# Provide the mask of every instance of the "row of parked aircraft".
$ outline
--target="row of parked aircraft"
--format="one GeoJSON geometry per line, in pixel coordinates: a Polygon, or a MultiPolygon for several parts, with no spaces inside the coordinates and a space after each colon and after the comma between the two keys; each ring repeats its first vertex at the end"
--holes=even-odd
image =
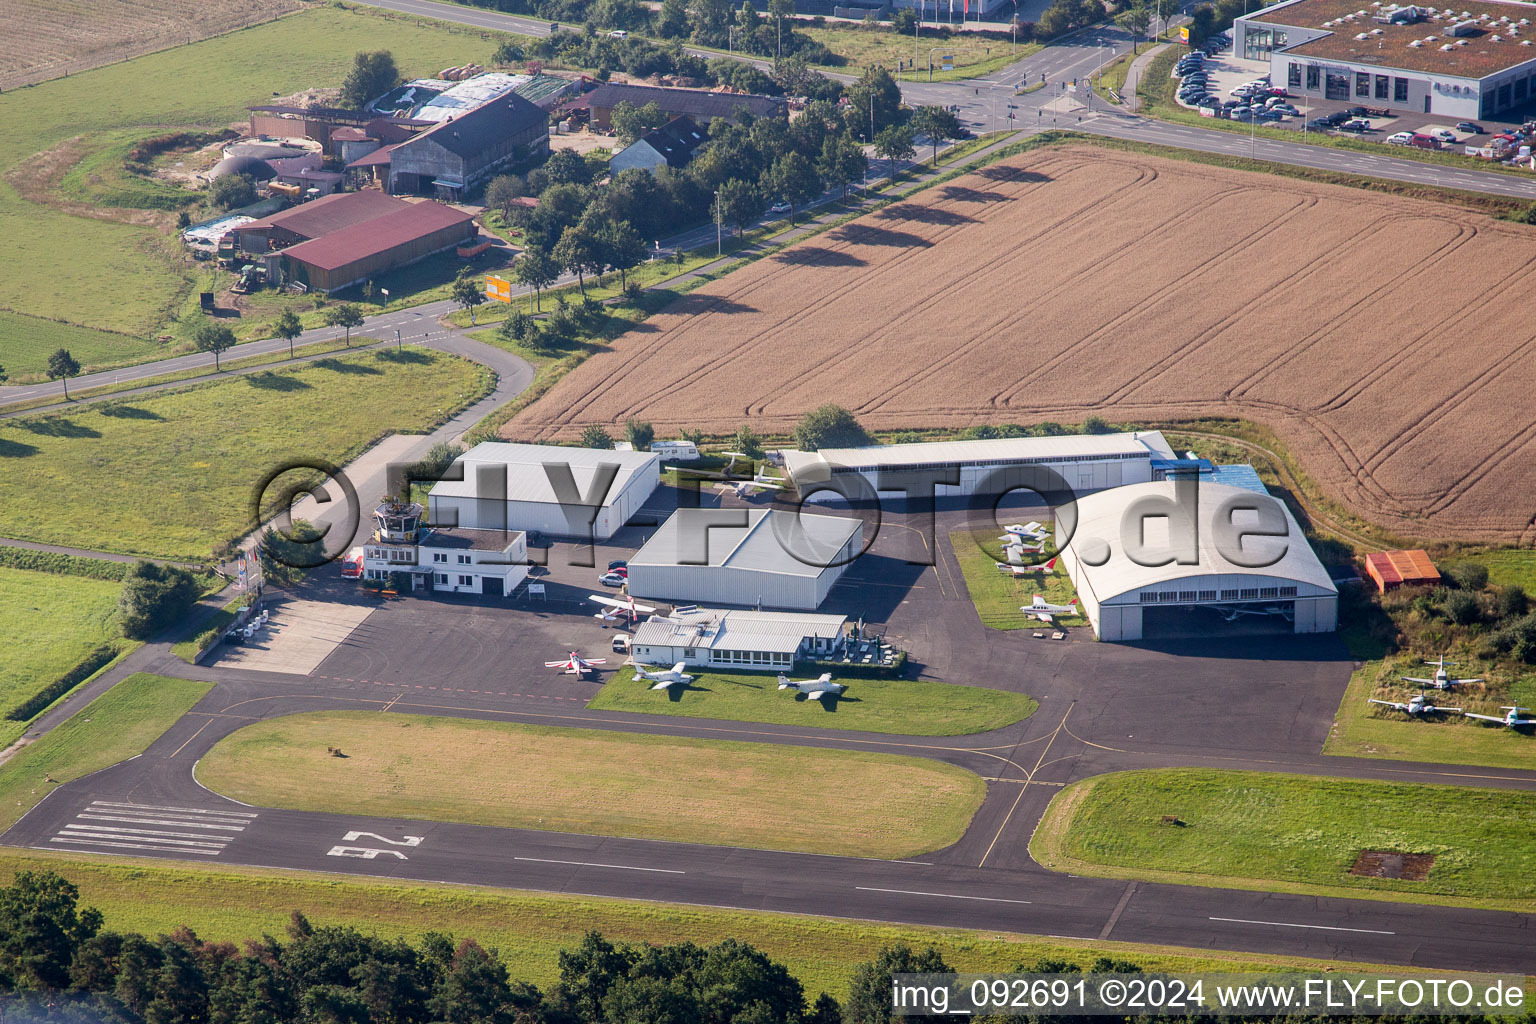
{"type": "Polygon", "coordinates": [[[1441,706],[1430,703],[1423,693],[1414,696],[1407,702],[1391,701],[1372,698],[1369,702],[1387,707],[1414,717],[1437,714],[1457,714],[1510,727],[1515,727],[1536,725],[1536,718],[1529,719],[1520,717],[1522,712],[1529,714],[1531,709],[1514,706],[1500,706],[1505,713],[1497,716],[1473,713],[1456,707],[1441,706]]]}
{"type": "MultiPolygon", "coordinates": [[[[840,696],[846,691],[846,685],[833,682],[829,671],[812,680],[792,680],[780,672],[777,677],[778,690],[795,689],[811,700],[840,696]]],[[[681,661],[666,669],[649,667],[636,663],[634,667],[636,677],[652,683],[651,690],[665,690],[675,686],[688,686],[697,677],[685,671],[686,663],[681,661]]],[[[546,662],[546,667],[562,669],[564,673],[581,677],[590,672],[595,673],[597,666],[606,664],[607,658],[583,659],[577,651],[570,651],[565,659],[546,662]]]]}

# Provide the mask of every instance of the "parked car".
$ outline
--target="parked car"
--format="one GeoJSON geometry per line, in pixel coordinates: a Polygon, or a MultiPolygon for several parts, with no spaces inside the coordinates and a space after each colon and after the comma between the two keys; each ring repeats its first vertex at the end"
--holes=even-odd
{"type": "Polygon", "coordinates": [[[1448,129],[1439,128],[1432,130],[1429,134],[1434,138],[1442,142],[1449,143],[1454,143],[1458,140],[1456,134],[1448,129]]]}
{"type": "Polygon", "coordinates": [[[1459,131],[1471,134],[1483,134],[1484,130],[1482,126],[1470,121],[1464,121],[1456,123],[1455,128],[1459,131]]]}
{"type": "Polygon", "coordinates": [[[609,38],[618,39],[626,39],[628,34],[626,30],[613,30],[608,33],[609,38]]]}
{"type": "Polygon", "coordinates": [[[614,572],[608,572],[599,576],[599,581],[602,585],[616,588],[624,586],[627,582],[627,576],[614,572]]]}
{"type": "Polygon", "coordinates": [[[1231,110],[1228,115],[1230,119],[1241,121],[1249,121],[1253,119],[1251,108],[1247,107],[1238,107],[1231,110]]]}
{"type": "Polygon", "coordinates": [[[1385,140],[1388,144],[1395,145],[1409,145],[1413,137],[1413,132],[1397,132],[1390,136],[1385,140]]]}
{"type": "Polygon", "coordinates": [[[1417,147],[1431,149],[1439,149],[1441,144],[1438,140],[1429,135],[1420,133],[1413,133],[1410,140],[1409,144],[1417,147]]]}
{"type": "Polygon", "coordinates": [[[1306,128],[1315,131],[1325,131],[1333,128],[1333,123],[1325,118],[1315,118],[1306,122],[1306,128]]]}
{"type": "Polygon", "coordinates": [[[624,653],[626,654],[630,652],[631,638],[628,634],[622,633],[617,633],[612,636],[611,650],[617,653],[624,653]]]}
{"type": "Polygon", "coordinates": [[[1288,116],[1301,116],[1301,111],[1292,104],[1285,102],[1274,105],[1274,106],[1271,108],[1288,116]]]}
{"type": "Polygon", "coordinates": [[[781,200],[773,203],[769,208],[769,212],[773,214],[786,214],[790,212],[792,208],[790,203],[781,200]]]}
{"type": "Polygon", "coordinates": [[[1222,103],[1218,97],[1208,95],[1197,101],[1194,105],[1198,107],[1207,108],[1221,109],[1222,103]]]}
{"type": "Polygon", "coordinates": [[[626,559],[620,559],[610,561],[607,565],[607,570],[612,571],[618,569],[627,569],[628,564],[626,559]]]}
{"type": "Polygon", "coordinates": [[[1366,117],[1370,115],[1371,111],[1367,108],[1363,106],[1354,106],[1345,111],[1351,117],[1366,117]]]}
{"type": "Polygon", "coordinates": [[[1363,133],[1372,129],[1369,121],[1359,118],[1353,118],[1339,125],[1339,130],[1354,133],[1363,133]]]}
{"type": "Polygon", "coordinates": [[[1351,119],[1351,115],[1346,112],[1334,112],[1323,116],[1323,119],[1327,121],[1330,125],[1337,126],[1351,119]]]}
{"type": "Polygon", "coordinates": [[[1277,110],[1269,109],[1261,109],[1254,115],[1258,120],[1265,121],[1278,121],[1283,120],[1284,115],[1277,110]]]}

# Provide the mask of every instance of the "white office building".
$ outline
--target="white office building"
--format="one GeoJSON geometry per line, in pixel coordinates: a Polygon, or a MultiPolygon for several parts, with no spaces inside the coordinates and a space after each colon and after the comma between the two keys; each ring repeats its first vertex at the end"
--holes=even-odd
{"type": "Polygon", "coordinates": [[[423,508],[415,503],[384,502],[374,511],[375,531],[363,547],[363,578],[386,583],[404,576],[411,591],[470,594],[510,597],[526,577],[528,572],[526,538],[521,531],[432,528],[422,525],[423,508]]]}
{"type": "Polygon", "coordinates": [[[470,529],[537,531],[551,536],[607,540],[639,512],[659,484],[660,457],[653,453],[493,442],[481,443],[459,458],[450,474],[463,477],[436,482],[430,494],[430,521],[470,529]]]}
{"type": "Polygon", "coordinates": [[[667,618],[655,616],[635,627],[631,643],[631,655],[638,664],[671,666],[680,661],[693,667],[788,672],[797,660],[812,660],[828,657],[837,646],[847,624],[844,616],[763,611],[694,609],[675,613],[667,618]]]}

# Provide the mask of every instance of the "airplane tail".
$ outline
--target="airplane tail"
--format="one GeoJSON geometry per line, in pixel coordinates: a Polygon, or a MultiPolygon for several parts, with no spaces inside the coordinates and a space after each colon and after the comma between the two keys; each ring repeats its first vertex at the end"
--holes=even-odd
{"type": "Polygon", "coordinates": [[[777,675],[778,689],[783,690],[791,687],[792,684],[784,674],[780,673],[777,675]]]}

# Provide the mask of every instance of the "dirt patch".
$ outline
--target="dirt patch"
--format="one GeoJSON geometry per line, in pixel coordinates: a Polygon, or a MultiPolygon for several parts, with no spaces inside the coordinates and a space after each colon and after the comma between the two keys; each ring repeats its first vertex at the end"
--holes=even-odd
{"type": "Polygon", "coordinates": [[[23,199],[71,215],[118,223],[167,229],[174,223],[174,216],[164,211],[134,209],[125,207],[100,206],[64,198],[56,190],[67,172],[89,153],[90,149],[82,135],[63,141],[23,162],[5,174],[5,179],[23,199]]]}
{"type": "Polygon", "coordinates": [[[1365,850],[1361,852],[1349,873],[1356,876],[1413,881],[1425,881],[1436,858],[1434,854],[1411,854],[1392,851],[1365,850]]]}
{"type": "Polygon", "coordinates": [[[1529,371],[1536,349],[1524,310],[1506,299],[1536,279],[1536,229],[1440,203],[1082,145],[1039,149],[928,190],[696,290],[576,369],[502,429],[518,439],[574,439],[588,423],[612,429],[634,416],[669,434],[687,428],[728,435],[746,421],[763,433],[788,433],[803,412],[833,400],[850,407],[868,428],[892,429],[1079,420],[1092,413],[1128,425],[1220,416],[1254,420],[1281,436],[1311,476],[1355,514],[1395,534],[1510,543],[1520,541],[1536,503],[1536,419],[1529,401],[1529,371]]]}

